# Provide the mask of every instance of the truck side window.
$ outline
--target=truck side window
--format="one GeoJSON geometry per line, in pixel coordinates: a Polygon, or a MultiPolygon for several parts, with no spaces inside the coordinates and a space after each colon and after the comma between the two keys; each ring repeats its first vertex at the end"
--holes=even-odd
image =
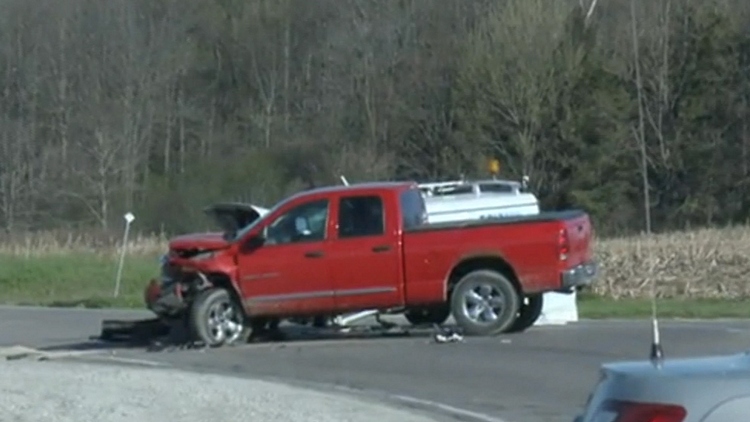
{"type": "Polygon", "coordinates": [[[265,244],[273,245],[324,240],[326,232],[329,200],[323,199],[302,204],[290,210],[278,217],[269,225],[265,228],[265,244]]]}
{"type": "Polygon", "coordinates": [[[339,238],[347,238],[365,236],[372,236],[384,234],[384,216],[382,199],[378,196],[354,196],[341,198],[339,205],[339,230],[338,234],[339,238]]]}
{"type": "Polygon", "coordinates": [[[417,228],[426,222],[426,208],[419,189],[409,189],[401,193],[400,198],[400,202],[402,213],[402,221],[403,229],[406,230],[417,228]]]}

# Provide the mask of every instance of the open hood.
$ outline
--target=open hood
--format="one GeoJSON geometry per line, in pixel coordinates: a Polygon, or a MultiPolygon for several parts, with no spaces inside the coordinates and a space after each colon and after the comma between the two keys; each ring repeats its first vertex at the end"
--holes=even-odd
{"type": "Polygon", "coordinates": [[[222,231],[226,234],[232,234],[252,223],[267,213],[268,209],[245,203],[219,203],[205,208],[204,212],[212,218],[219,226],[222,231]]]}
{"type": "Polygon", "coordinates": [[[233,237],[237,231],[254,222],[261,217],[268,213],[268,209],[250,204],[240,203],[218,203],[202,210],[217,223],[222,232],[194,233],[184,234],[171,238],[169,244],[170,250],[179,251],[183,257],[189,257],[197,253],[225,248],[229,245],[229,239],[233,237]]]}

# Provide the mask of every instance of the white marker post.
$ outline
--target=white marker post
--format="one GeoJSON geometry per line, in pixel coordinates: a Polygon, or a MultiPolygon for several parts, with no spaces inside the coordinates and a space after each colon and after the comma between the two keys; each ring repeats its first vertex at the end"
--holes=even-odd
{"type": "Polygon", "coordinates": [[[131,224],[135,219],[134,215],[130,211],[124,215],[125,222],[126,222],[123,239],[120,258],[115,282],[114,297],[118,297],[120,288],[122,273],[127,246],[128,238],[131,224]]]}

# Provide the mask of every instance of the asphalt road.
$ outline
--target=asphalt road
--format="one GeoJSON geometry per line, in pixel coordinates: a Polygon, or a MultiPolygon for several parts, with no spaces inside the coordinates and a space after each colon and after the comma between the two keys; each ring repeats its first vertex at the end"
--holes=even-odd
{"type": "MultiPolygon", "coordinates": [[[[317,389],[344,389],[404,404],[418,402],[418,406],[453,412],[469,420],[517,422],[570,422],[585,400],[598,375],[598,366],[604,361],[647,358],[650,341],[650,323],[646,321],[583,321],[565,326],[537,326],[525,333],[491,338],[466,338],[463,343],[439,344],[432,342],[429,333],[398,337],[373,336],[362,338],[292,337],[288,341],[247,345],[206,351],[186,350],[167,352],[149,352],[143,349],[124,349],[105,351],[104,359],[126,359],[163,364],[194,371],[222,373],[311,385],[317,389]]],[[[101,319],[148,316],[139,312],[34,309],[0,307],[0,346],[83,348],[89,336],[98,334],[101,319]]],[[[662,341],[667,358],[698,355],[706,353],[733,353],[750,349],[750,321],[662,321],[662,341]]]]}

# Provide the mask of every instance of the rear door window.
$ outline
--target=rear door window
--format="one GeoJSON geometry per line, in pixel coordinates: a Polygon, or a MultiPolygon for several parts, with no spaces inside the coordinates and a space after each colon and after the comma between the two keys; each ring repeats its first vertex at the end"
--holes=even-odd
{"type": "Polygon", "coordinates": [[[365,196],[350,196],[341,198],[339,205],[339,225],[338,238],[347,238],[367,236],[376,236],[385,234],[385,218],[382,198],[375,195],[369,195],[365,196]]]}

